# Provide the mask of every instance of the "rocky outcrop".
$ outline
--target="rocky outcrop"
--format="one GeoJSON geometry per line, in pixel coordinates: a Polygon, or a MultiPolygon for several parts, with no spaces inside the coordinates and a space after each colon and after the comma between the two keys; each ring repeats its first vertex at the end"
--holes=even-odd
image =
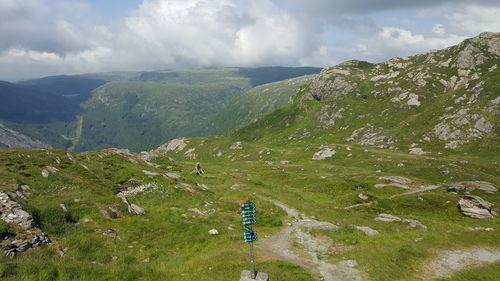
{"type": "Polygon", "coordinates": [[[459,211],[464,215],[473,218],[477,218],[481,219],[486,218],[492,218],[496,213],[492,210],[493,204],[489,203],[478,196],[466,195],[458,201],[458,205],[459,211]]]}
{"type": "Polygon", "coordinates": [[[6,239],[0,241],[0,249],[4,251],[5,255],[12,257],[17,253],[26,251],[26,250],[40,246],[44,244],[50,243],[50,239],[40,229],[36,228],[33,218],[30,214],[23,210],[19,204],[11,199],[6,193],[0,191],[0,219],[1,219],[8,223],[12,223],[17,225],[24,230],[18,233],[17,233],[15,237],[9,237],[6,239]]]}
{"type": "Polygon", "coordinates": [[[5,192],[0,192],[0,219],[1,219],[8,223],[14,223],[26,230],[30,229],[34,227],[34,221],[31,215],[24,211],[18,203],[10,199],[10,198],[5,192]]]}

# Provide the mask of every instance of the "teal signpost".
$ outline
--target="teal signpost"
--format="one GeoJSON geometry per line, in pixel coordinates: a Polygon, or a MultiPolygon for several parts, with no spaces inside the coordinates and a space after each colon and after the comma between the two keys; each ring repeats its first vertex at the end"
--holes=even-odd
{"type": "Polygon", "coordinates": [[[256,231],[252,229],[252,224],[256,224],[255,207],[255,203],[247,199],[247,201],[241,204],[241,214],[243,222],[243,226],[245,231],[243,233],[243,238],[245,242],[249,243],[250,259],[250,278],[255,280],[256,275],[254,258],[253,247],[253,242],[258,240],[256,231]]]}

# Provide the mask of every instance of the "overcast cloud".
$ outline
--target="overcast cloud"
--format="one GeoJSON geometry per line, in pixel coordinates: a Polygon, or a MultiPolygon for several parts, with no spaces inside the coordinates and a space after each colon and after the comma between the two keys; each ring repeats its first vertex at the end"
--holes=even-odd
{"type": "Polygon", "coordinates": [[[485,31],[500,31],[500,5],[493,1],[454,0],[446,1],[429,0],[411,1],[374,0],[370,1],[310,0],[145,0],[125,17],[111,21],[101,21],[107,13],[84,0],[0,0],[0,80],[10,80],[58,74],[66,74],[120,70],[149,70],[181,67],[220,66],[306,65],[319,66],[333,65],[349,59],[360,59],[378,62],[397,56],[414,54],[449,46],[485,31]]]}

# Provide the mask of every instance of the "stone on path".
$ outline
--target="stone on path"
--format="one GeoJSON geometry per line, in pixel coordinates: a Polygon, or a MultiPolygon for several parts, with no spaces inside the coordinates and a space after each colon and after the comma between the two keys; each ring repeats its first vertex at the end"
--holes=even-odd
{"type": "Polygon", "coordinates": [[[268,281],[269,279],[268,274],[263,272],[257,272],[256,278],[254,279],[253,280],[250,276],[250,271],[248,270],[244,270],[241,272],[240,281],[268,281]]]}

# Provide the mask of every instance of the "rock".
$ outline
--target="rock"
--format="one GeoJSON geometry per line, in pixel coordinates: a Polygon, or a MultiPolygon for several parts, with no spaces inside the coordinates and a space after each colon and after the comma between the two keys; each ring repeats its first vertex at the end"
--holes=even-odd
{"type": "Polygon", "coordinates": [[[185,157],[189,159],[196,159],[197,157],[196,153],[195,152],[195,148],[190,148],[192,149],[188,149],[184,154],[185,157]]]}
{"type": "Polygon", "coordinates": [[[49,172],[48,171],[44,169],[41,173],[42,177],[47,178],[48,178],[49,174],[49,172]]]}
{"type": "Polygon", "coordinates": [[[30,229],[34,227],[34,221],[31,215],[22,209],[20,205],[16,202],[10,199],[8,195],[4,192],[0,192],[0,219],[1,219],[8,223],[14,223],[18,225],[22,228],[26,230],[30,229]]]}
{"type": "Polygon", "coordinates": [[[254,279],[251,278],[249,270],[243,270],[241,273],[239,281],[268,281],[269,279],[268,274],[263,272],[256,272],[256,275],[254,279]]]}
{"type": "Polygon", "coordinates": [[[421,148],[415,147],[414,148],[410,148],[409,150],[409,154],[418,155],[424,155],[428,153],[429,152],[424,152],[421,148]]]}
{"type": "Polygon", "coordinates": [[[65,204],[62,203],[60,204],[59,205],[64,212],[67,212],[68,211],[65,204]]]}
{"type": "Polygon", "coordinates": [[[235,184],[229,187],[231,190],[235,190],[241,187],[244,187],[248,185],[245,184],[235,184]]]}
{"type": "Polygon", "coordinates": [[[142,208],[134,204],[130,203],[130,201],[124,196],[119,196],[122,200],[123,202],[127,204],[128,208],[128,212],[131,214],[138,215],[145,215],[146,213],[146,211],[142,208]]]}
{"type": "Polygon", "coordinates": [[[136,194],[144,192],[148,190],[150,190],[149,191],[158,189],[158,187],[156,184],[152,183],[148,183],[148,184],[141,185],[130,187],[121,191],[117,194],[117,197],[122,198],[126,196],[132,196],[136,194]]]}
{"type": "Polygon", "coordinates": [[[160,149],[162,149],[168,152],[168,151],[172,151],[177,152],[182,151],[187,145],[184,138],[180,138],[178,139],[174,139],[168,142],[166,146],[167,147],[160,147],[160,149]]]}
{"type": "Polygon", "coordinates": [[[212,229],[208,231],[209,235],[218,235],[219,233],[216,229],[212,229]]]}
{"type": "Polygon", "coordinates": [[[472,232],[479,231],[484,231],[488,232],[496,230],[493,228],[477,227],[469,227],[464,230],[472,232]]]}
{"type": "Polygon", "coordinates": [[[201,212],[198,208],[189,208],[188,211],[190,211],[196,214],[203,216],[205,216],[205,213],[201,212]]]}
{"type": "Polygon", "coordinates": [[[145,170],[142,170],[142,171],[145,175],[152,176],[157,176],[160,174],[158,173],[145,170]]]}
{"type": "Polygon", "coordinates": [[[366,235],[371,236],[379,235],[380,233],[376,230],[373,229],[369,227],[363,226],[354,226],[354,228],[361,231],[365,233],[366,235]]]}
{"type": "Polygon", "coordinates": [[[11,147],[34,148],[53,148],[49,145],[41,142],[37,140],[32,139],[29,137],[21,133],[11,129],[0,123],[0,146],[7,147],[11,147]]]}
{"type": "Polygon", "coordinates": [[[162,176],[168,179],[172,179],[177,180],[182,178],[181,175],[177,174],[178,173],[176,173],[170,172],[166,173],[162,176]]]}
{"type": "Polygon", "coordinates": [[[496,214],[492,209],[492,204],[484,200],[478,196],[466,195],[458,201],[458,205],[457,206],[462,214],[469,217],[474,218],[491,218],[496,214]]]}
{"type": "Polygon", "coordinates": [[[391,183],[387,184],[375,184],[374,187],[378,189],[381,188],[388,186],[392,186],[401,188],[406,189],[410,189],[412,188],[408,186],[403,184],[397,183],[391,183]]]}
{"type": "Polygon", "coordinates": [[[447,187],[447,191],[450,192],[467,191],[471,191],[476,189],[484,192],[492,194],[496,192],[497,188],[491,183],[483,181],[463,181],[465,182],[460,182],[452,184],[451,185],[447,187]]]}
{"type": "Polygon", "coordinates": [[[401,184],[408,184],[412,183],[412,180],[408,178],[400,176],[384,176],[377,179],[381,180],[385,180],[401,184]]]}
{"type": "Polygon", "coordinates": [[[178,183],[174,186],[177,188],[182,189],[189,193],[190,194],[197,194],[198,192],[192,188],[192,186],[186,183],[178,183]]]}
{"type": "Polygon", "coordinates": [[[427,227],[418,221],[417,220],[409,219],[403,219],[399,217],[393,215],[387,214],[381,213],[383,214],[380,214],[374,219],[378,221],[389,222],[399,222],[408,223],[410,228],[414,228],[419,227],[423,229],[427,229],[427,227]]]}
{"type": "Polygon", "coordinates": [[[329,148],[325,148],[327,149],[324,149],[315,153],[314,154],[312,158],[314,160],[323,160],[327,158],[329,158],[335,155],[336,153],[336,151],[329,148]]]}
{"type": "Polygon", "coordinates": [[[358,199],[359,198],[363,200],[368,200],[369,197],[366,195],[361,193],[361,194],[358,195],[358,199]]]}
{"type": "Polygon", "coordinates": [[[233,143],[230,147],[229,149],[234,150],[239,150],[243,149],[242,144],[242,142],[240,141],[236,141],[238,142],[233,143]]]}

